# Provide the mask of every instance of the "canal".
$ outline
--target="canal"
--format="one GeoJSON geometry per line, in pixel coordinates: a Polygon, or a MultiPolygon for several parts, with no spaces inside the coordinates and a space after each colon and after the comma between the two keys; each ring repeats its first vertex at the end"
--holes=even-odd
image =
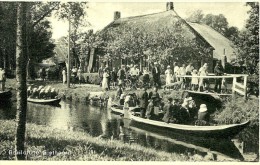
{"type": "MultiPolygon", "coordinates": [[[[259,145],[258,141],[259,141],[257,134],[248,129],[244,130],[233,139],[220,140],[197,138],[174,134],[158,129],[136,123],[111,112],[109,108],[102,108],[89,105],[68,103],[61,101],[58,107],[28,103],[27,119],[27,123],[34,123],[40,125],[44,125],[55,128],[64,130],[79,131],[87,132],[94,137],[112,138],[120,140],[126,143],[137,143],[143,146],[152,148],[163,151],[182,154],[186,156],[195,155],[199,157],[204,157],[210,154],[210,159],[220,161],[234,159],[245,161],[253,161],[258,153],[259,145]],[[242,138],[245,134],[247,138],[242,138]]],[[[15,118],[16,110],[15,104],[11,104],[0,108],[0,119],[10,120],[15,118]]]]}

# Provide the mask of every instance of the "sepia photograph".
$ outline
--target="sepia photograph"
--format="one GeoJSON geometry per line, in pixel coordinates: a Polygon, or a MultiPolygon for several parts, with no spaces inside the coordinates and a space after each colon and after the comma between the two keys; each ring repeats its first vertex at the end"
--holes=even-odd
{"type": "Polygon", "coordinates": [[[162,162],[195,163],[199,162],[214,163],[218,162],[231,163],[259,163],[259,1],[204,1],[200,2],[184,1],[142,1],[138,2],[120,1],[0,1],[0,162],[45,161],[93,161],[97,161],[150,162],[162,162]]]}

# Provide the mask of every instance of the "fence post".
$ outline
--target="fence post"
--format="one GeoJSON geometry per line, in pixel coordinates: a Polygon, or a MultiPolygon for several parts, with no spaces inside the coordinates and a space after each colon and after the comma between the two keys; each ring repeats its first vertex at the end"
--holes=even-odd
{"type": "Polygon", "coordinates": [[[247,75],[245,75],[244,78],[244,91],[245,89],[244,94],[244,99],[247,100],[247,75]]]}
{"type": "Polygon", "coordinates": [[[235,96],[235,88],[237,80],[237,77],[233,76],[233,80],[232,89],[232,97],[234,100],[235,96]]]}

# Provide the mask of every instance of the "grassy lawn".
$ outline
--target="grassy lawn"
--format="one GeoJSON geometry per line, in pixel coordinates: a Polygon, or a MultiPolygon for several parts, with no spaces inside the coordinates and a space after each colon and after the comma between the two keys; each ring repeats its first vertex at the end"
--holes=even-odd
{"type": "MultiPolygon", "coordinates": [[[[125,161],[187,161],[191,160],[195,161],[193,157],[189,157],[182,155],[160,151],[150,148],[143,147],[136,144],[132,144],[124,143],[118,140],[112,140],[104,139],[93,137],[83,132],[66,131],[55,129],[49,128],[49,127],[32,124],[27,124],[26,139],[27,159],[30,160],[85,160],[89,161],[93,160],[98,161],[108,160],[125,161]]],[[[0,120],[0,160],[14,160],[14,149],[15,127],[15,122],[13,121],[0,120]]]]}

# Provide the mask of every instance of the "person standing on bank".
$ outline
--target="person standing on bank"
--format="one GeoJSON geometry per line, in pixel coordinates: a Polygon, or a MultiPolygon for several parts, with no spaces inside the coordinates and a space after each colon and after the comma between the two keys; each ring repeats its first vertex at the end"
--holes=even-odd
{"type": "Polygon", "coordinates": [[[82,71],[80,66],[79,69],[77,71],[77,75],[79,83],[80,85],[81,83],[82,75],[82,71]]]}
{"type": "Polygon", "coordinates": [[[5,89],[5,72],[1,67],[0,70],[0,80],[1,86],[0,86],[2,91],[6,90],[5,89]]]}
{"type": "Polygon", "coordinates": [[[167,69],[165,72],[166,78],[166,85],[167,85],[171,84],[172,76],[172,70],[171,70],[169,65],[168,64],[167,69]]]}
{"type": "Polygon", "coordinates": [[[62,79],[64,85],[66,81],[66,79],[67,77],[65,68],[63,68],[62,73],[62,79]]]}
{"type": "Polygon", "coordinates": [[[117,73],[115,68],[114,66],[111,72],[111,77],[112,87],[115,88],[116,86],[117,77],[117,73]]]}
{"type": "Polygon", "coordinates": [[[157,86],[159,89],[161,86],[160,76],[161,72],[157,62],[156,63],[155,61],[154,66],[152,70],[152,73],[154,82],[154,86],[157,86]]]}
{"type": "Polygon", "coordinates": [[[104,68],[102,66],[102,64],[98,71],[98,74],[100,79],[99,83],[100,87],[102,86],[103,76],[104,72],[104,68]]]}
{"type": "Polygon", "coordinates": [[[125,65],[121,65],[121,67],[118,72],[117,75],[118,79],[118,83],[122,85],[124,88],[124,81],[126,78],[126,72],[124,66],[125,65]]]}
{"type": "Polygon", "coordinates": [[[108,85],[109,79],[108,81],[109,77],[109,74],[107,69],[105,69],[103,75],[102,88],[107,91],[108,89],[109,91],[109,83],[108,85]]]}
{"type": "MultiPolygon", "coordinates": [[[[216,76],[222,76],[224,72],[224,70],[223,66],[222,66],[220,61],[219,60],[216,64],[215,69],[214,67],[214,72],[216,76]]],[[[214,91],[220,93],[221,91],[222,78],[216,78],[215,80],[215,84],[214,91]]]]}

